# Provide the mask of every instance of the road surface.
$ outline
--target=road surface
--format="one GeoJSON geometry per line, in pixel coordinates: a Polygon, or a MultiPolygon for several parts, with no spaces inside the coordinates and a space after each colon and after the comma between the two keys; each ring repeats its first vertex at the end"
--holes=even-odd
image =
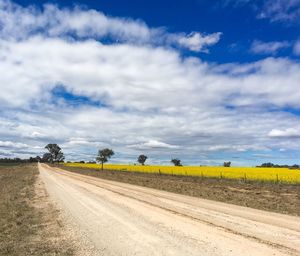
{"type": "Polygon", "coordinates": [[[176,194],[128,184],[101,179],[73,173],[57,168],[50,167],[43,164],[39,164],[40,175],[51,197],[58,203],[94,246],[97,250],[98,255],[195,255],[208,256],[235,255],[239,256],[244,255],[250,256],[300,255],[300,218],[291,216],[262,211],[223,203],[176,194]]]}

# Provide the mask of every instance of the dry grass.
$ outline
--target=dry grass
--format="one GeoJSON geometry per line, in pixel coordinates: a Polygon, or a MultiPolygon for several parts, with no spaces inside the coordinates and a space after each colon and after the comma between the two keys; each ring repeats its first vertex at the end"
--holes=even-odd
{"type": "Polygon", "coordinates": [[[0,255],[7,255],[11,256],[16,255],[73,255],[72,244],[67,241],[63,236],[63,229],[59,221],[59,215],[57,210],[47,200],[47,195],[45,190],[37,183],[38,175],[38,170],[36,165],[10,165],[8,166],[0,166],[0,255]]]}

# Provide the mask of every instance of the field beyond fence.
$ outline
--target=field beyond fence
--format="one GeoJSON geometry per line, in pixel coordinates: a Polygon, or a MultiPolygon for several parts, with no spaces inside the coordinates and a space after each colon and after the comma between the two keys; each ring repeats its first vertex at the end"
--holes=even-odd
{"type": "MultiPolygon", "coordinates": [[[[277,168],[245,167],[223,167],[201,166],[153,166],[147,165],[143,166],[139,165],[106,164],[105,164],[103,169],[110,170],[115,170],[132,172],[153,173],[159,174],[178,175],[205,177],[233,179],[248,180],[266,181],[278,183],[300,184],[300,169],[277,168]]],[[[97,169],[101,169],[101,164],[66,163],[65,166],[88,168],[97,169]]]]}

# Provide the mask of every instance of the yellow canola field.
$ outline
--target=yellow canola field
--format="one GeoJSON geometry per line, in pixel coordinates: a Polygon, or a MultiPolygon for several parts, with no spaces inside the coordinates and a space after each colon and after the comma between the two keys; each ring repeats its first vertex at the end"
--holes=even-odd
{"type": "MultiPolygon", "coordinates": [[[[180,175],[204,177],[212,177],[234,179],[259,180],[263,181],[280,182],[296,184],[300,184],[300,170],[297,170],[285,168],[268,168],[246,167],[228,167],[196,166],[184,166],[180,167],[170,166],[152,166],[144,165],[146,166],[136,165],[108,164],[104,164],[104,169],[125,171],[134,172],[152,173],[163,174],[180,175]]],[[[86,168],[101,169],[101,165],[99,164],[66,163],[65,166],[80,167],[86,168]]]]}

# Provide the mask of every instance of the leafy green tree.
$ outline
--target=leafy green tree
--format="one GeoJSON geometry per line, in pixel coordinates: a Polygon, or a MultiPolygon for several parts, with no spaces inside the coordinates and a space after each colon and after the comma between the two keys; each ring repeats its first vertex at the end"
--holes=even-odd
{"type": "Polygon", "coordinates": [[[171,161],[174,165],[175,166],[182,166],[181,161],[180,159],[172,159],[171,161]]]}
{"type": "Polygon", "coordinates": [[[102,165],[101,169],[103,170],[103,164],[108,161],[111,157],[112,155],[113,157],[114,153],[112,149],[104,148],[106,149],[103,149],[98,151],[98,155],[96,159],[99,163],[100,161],[102,165]]]}
{"type": "Polygon", "coordinates": [[[47,153],[51,155],[43,155],[47,157],[47,161],[53,163],[57,162],[58,163],[64,161],[65,158],[63,153],[60,147],[56,144],[49,144],[44,147],[49,151],[49,153],[47,153]]]}
{"type": "Polygon", "coordinates": [[[142,156],[141,154],[138,158],[138,162],[142,165],[144,165],[146,160],[147,160],[148,157],[147,156],[142,154],[142,156]]]}
{"type": "Polygon", "coordinates": [[[42,162],[52,162],[52,155],[49,153],[45,153],[42,158],[42,162]]]}
{"type": "Polygon", "coordinates": [[[224,162],[223,165],[225,167],[230,167],[231,166],[231,162],[230,161],[228,162],[224,162]]]}

